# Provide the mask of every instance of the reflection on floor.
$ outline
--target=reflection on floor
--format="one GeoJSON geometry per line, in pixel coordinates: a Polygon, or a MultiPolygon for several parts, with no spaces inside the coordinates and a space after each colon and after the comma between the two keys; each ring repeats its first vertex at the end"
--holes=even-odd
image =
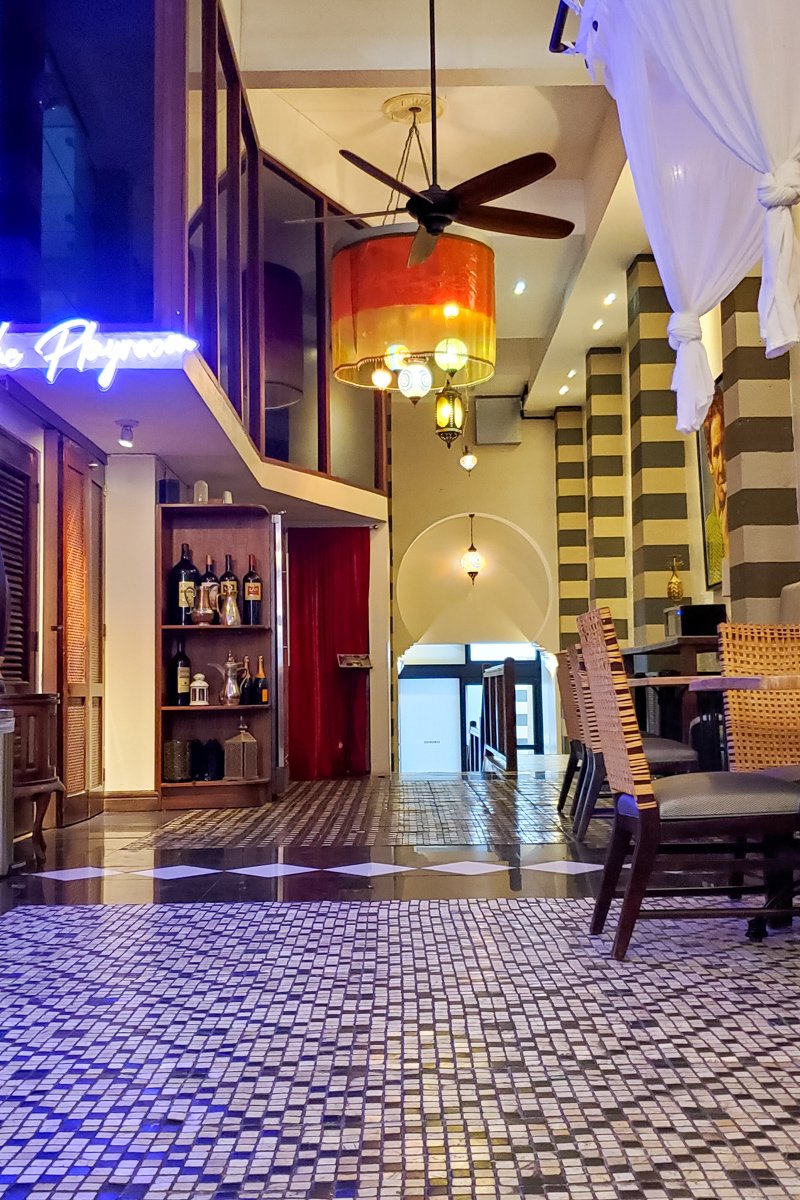
{"type": "Polygon", "coordinates": [[[796,1101],[800,999],[797,933],[775,933],[760,947],[746,943],[741,920],[679,922],[667,919],[640,924],[627,962],[609,959],[610,938],[591,939],[586,932],[609,823],[594,821],[589,844],[579,845],[555,810],[557,776],[549,763],[509,781],[453,778],[298,786],[281,804],[259,812],[109,815],[49,836],[48,860],[40,870],[23,842],[25,861],[0,890],[0,1197],[114,1200],[277,1198],[296,1200],[545,1197],[549,1200],[731,1200],[743,1196],[800,1198],[800,1105],[796,1101]]]}

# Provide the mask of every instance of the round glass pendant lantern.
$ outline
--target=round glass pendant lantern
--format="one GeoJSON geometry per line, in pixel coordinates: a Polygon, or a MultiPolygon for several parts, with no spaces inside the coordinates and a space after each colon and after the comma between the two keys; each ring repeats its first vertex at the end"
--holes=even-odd
{"type": "Polygon", "coordinates": [[[481,569],[485,566],[485,561],[483,557],[477,550],[474,543],[473,523],[475,514],[469,514],[470,528],[470,544],[467,550],[462,556],[460,561],[460,565],[470,579],[473,586],[476,578],[481,569]]]}
{"type": "Polygon", "coordinates": [[[415,232],[381,232],[370,228],[364,236],[337,250],[332,261],[331,331],[333,372],[338,381],[374,389],[373,373],[384,368],[392,372],[392,381],[386,390],[398,390],[413,399],[427,393],[420,390],[429,376],[428,388],[441,389],[454,380],[460,387],[487,381],[495,372],[495,335],[494,253],[490,247],[471,238],[442,234],[432,255],[422,264],[408,269],[408,254],[415,232]]]}
{"type": "Polygon", "coordinates": [[[464,422],[464,408],[462,398],[458,391],[448,383],[436,397],[435,408],[435,419],[436,433],[446,444],[449,449],[454,441],[462,434],[464,422]]]}

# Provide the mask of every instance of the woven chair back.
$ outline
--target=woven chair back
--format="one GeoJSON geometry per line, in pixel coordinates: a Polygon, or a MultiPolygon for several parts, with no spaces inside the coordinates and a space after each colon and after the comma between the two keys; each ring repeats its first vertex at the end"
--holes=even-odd
{"type": "Polygon", "coordinates": [[[583,732],[578,704],[578,698],[566,651],[562,651],[557,656],[557,680],[559,691],[562,711],[567,737],[571,741],[584,742],[583,732]]]}
{"type": "Polygon", "coordinates": [[[610,609],[604,607],[587,612],[577,618],[584,663],[598,728],[601,747],[608,780],[614,792],[633,796],[640,810],[658,808],[652,789],[652,779],[644,752],[632,697],[610,609]]]}
{"type": "MultiPolygon", "coordinates": [[[[776,690],[772,691],[733,691],[724,694],[726,732],[730,769],[738,771],[755,771],[769,767],[800,764],[800,691],[776,690]]],[[[724,675],[800,674],[800,625],[779,625],[728,623],[719,626],[720,655],[724,675]]]]}
{"type": "Polygon", "coordinates": [[[575,689],[583,733],[583,743],[594,753],[601,753],[602,751],[596,716],[582,655],[581,646],[577,644],[568,648],[567,652],[571,676],[575,689]]]}

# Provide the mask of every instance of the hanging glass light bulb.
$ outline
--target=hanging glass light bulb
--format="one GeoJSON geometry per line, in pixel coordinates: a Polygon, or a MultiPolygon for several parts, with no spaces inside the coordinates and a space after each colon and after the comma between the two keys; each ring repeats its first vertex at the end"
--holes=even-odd
{"type": "Polygon", "coordinates": [[[431,372],[425,364],[417,362],[408,364],[400,368],[397,376],[398,388],[402,394],[411,400],[414,405],[431,390],[433,381],[431,372]]]}
{"type": "Polygon", "coordinates": [[[382,365],[375,368],[372,373],[372,382],[376,389],[383,391],[390,387],[393,381],[393,376],[391,370],[382,365]]]}
{"type": "Polygon", "coordinates": [[[469,475],[477,464],[478,459],[474,452],[470,450],[469,446],[465,444],[463,453],[460,459],[460,465],[469,475]]]}
{"type": "Polygon", "coordinates": [[[439,368],[451,377],[465,366],[469,357],[468,347],[463,341],[455,337],[448,337],[441,340],[435,347],[434,356],[435,363],[439,368]]]}
{"type": "Polygon", "coordinates": [[[475,513],[469,514],[470,530],[470,544],[467,550],[462,556],[460,562],[462,568],[469,577],[473,586],[476,578],[481,569],[486,565],[483,557],[477,550],[474,543],[474,536],[473,525],[475,513]]]}
{"type": "Polygon", "coordinates": [[[460,393],[449,383],[436,395],[435,418],[436,433],[445,443],[449,449],[453,443],[462,433],[464,421],[464,407],[460,393]]]}

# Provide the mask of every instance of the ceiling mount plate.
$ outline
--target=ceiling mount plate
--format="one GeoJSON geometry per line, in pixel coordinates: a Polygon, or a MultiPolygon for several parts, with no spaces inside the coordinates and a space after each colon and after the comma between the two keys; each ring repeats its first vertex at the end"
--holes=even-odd
{"type": "MultiPolygon", "coordinates": [[[[382,106],[382,112],[386,117],[395,122],[407,124],[411,123],[415,109],[418,124],[430,123],[432,106],[430,93],[405,93],[387,99],[382,106]]],[[[437,117],[441,117],[444,111],[444,104],[441,97],[437,97],[437,117]]]]}

